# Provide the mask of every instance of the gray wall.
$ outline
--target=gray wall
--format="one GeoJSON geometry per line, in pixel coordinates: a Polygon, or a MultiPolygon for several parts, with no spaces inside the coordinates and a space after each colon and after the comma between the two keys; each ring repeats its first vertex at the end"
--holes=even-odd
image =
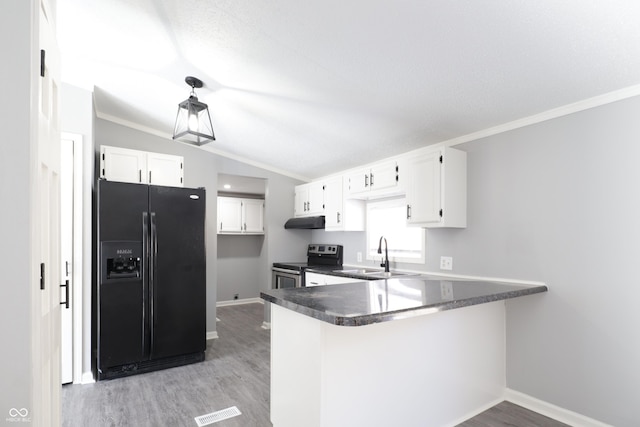
{"type": "MultiPolygon", "coordinates": [[[[205,187],[207,191],[206,243],[207,251],[207,332],[216,331],[216,301],[221,300],[232,299],[233,291],[230,298],[226,295],[218,295],[218,256],[224,271],[239,268],[242,275],[239,281],[241,298],[259,297],[259,291],[270,287],[271,277],[270,266],[274,259],[285,259],[296,250],[304,252],[307,241],[302,242],[295,233],[284,233],[283,224],[293,211],[294,186],[300,183],[298,180],[207,152],[197,147],[176,142],[100,119],[95,120],[95,135],[96,151],[102,145],[107,145],[184,156],[185,164],[184,181],[186,187],[205,187]],[[265,224],[267,231],[264,237],[234,237],[242,240],[220,239],[225,248],[219,248],[216,226],[216,211],[217,179],[219,173],[231,174],[266,179],[265,210],[265,224]],[[247,286],[247,280],[256,280],[254,287],[247,286]]],[[[234,279],[223,272],[226,287],[233,290],[236,286],[228,283],[234,279]]]]}
{"type": "Polygon", "coordinates": [[[31,45],[31,2],[20,0],[3,1],[0,6],[0,50],[4,63],[0,70],[0,90],[3,100],[0,104],[0,125],[3,140],[0,145],[0,256],[3,273],[0,282],[0,300],[3,304],[0,314],[0,341],[2,345],[2,362],[0,366],[0,425],[16,425],[6,420],[11,408],[26,408],[32,412],[31,389],[31,315],[31,292],[37,292],[37,283],[32,277],[37,266],[32,264],[31,243],[31,182],[36,176],[32,166],[32,146],[37,145],[36,132],[31,126],[32,71],[31,62],[35,51],[31,45]]]}
{"type": "Polygon", "coordinates": [[[264,280],[264,269],[261,261],[266,248],[264,236],[254,236],[218,235],[217,279],[217,301],[229,301],[234,299],[234,295],[238,295],[238,299],[255,298],[259,297],[260,285],[264,280]]]}
{"type": "MultiPolygon", "coordinates": [[[[640,426],[640,412],[637,398],[640,385],[640,332],[639,287],[640,242],[640,96],[458,146],[468,152],[468,228],[427,230],[427,263],[418,267],[408,263],[407,268],[438,272],[440,255],[453,256],[454,273],[542,281],[550,287],[547,294],[508,301],[507,306],[507,379],[509,388],[615,426],[640,426]]],[[[345,243],[347,261],[354,262],[356,250],[365,250],[364,233],[332,233],[313,231],[313,241],[345,243]]]]}

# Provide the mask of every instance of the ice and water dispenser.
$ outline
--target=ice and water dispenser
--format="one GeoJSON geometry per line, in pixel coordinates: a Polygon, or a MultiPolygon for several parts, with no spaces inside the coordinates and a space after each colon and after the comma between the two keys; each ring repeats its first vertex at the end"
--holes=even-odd
{"type": "Polygon", "coordinates": [[[108,241],[101,243],[101,281],[103,284],[111,281],[132,280],[139,280],[142,276],[142,242],[136,241],[108,241]]]}

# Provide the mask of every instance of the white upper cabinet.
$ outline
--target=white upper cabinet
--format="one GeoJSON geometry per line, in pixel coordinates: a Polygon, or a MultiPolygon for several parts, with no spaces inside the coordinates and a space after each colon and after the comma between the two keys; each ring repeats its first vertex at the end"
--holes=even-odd
{"type": "Polygon", "coordinates": [[[133,183],[146,183],[147,176],[146,153],[141,151],[109,146],[101,146],[100,167],[100,177],[112,181],[126,182],[133,183]]]}
{"type": "Polygon", "coordinates": [[[218,234],[229,233],[242,233],[242,203],[240,198],[222,197],[217,197],[217,226],[218,234]]]}
{"type": "Polygon", "coordinates": [[[399,186],[399,167],[397,162],[394,160],[380,163],[348,173],[346,176],[348,183],[348,197],[357,197],[368,198],[376,195],[380,193],[388,192],[399,186]]]}
{"type": "Polygon", "coordinates": [[[313,182],[296,186],[295,191],[294,216],[299,217],[320,215],[324,215],[324,189],[323,182],[319,181],[320,182],[313,182]]]}
{"type": "Polygon", "coordinates": [[[364,201],[360,200],[346,200],[344,197],[344,185],[342,176],[338,176],[324,179],[325,221],[325,230],[330,231],[363,231],[365,228],[365,214],[364,201]]]}
{"type": "Polygon", "coordinates": [[[149,152],[147,155],[147,184],[166,186],[183,186],[183,157],[149,152]]]}
{"type": "Polygon", "coordinates": [[[100,165],[100,177],[112,181],[183,187],[183,157],[142,151],[110,146],[101,146],[100,165]]]}
{"type": "Polygon", "coordinates": [[[220,196],[217,198],[218,234],[264,234],[264,200],[260,199],[248,199],[232,197],[224,197],[220,196]]]}
{"type": "Polygon", "coordinates": [[[411,225],[417,225],[428,228],[435,227],[466,227],[466,152],[447,147],[442,147],[421,154],[409,160],[407,175],[407,190],[406,194],[407,204],[407,223],[411,225]]]}
{"type": "Polygon", "coordinates": [[[251,234],[264,234],[264,200],[256,199],[243,199],[243,221],[244,233],[251,234]]]}

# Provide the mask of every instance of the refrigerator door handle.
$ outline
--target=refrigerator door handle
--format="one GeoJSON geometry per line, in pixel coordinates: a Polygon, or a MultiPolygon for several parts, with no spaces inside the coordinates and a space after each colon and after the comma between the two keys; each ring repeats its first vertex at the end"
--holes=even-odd
{"type": "Polygon", "coordinates": [[[149,266],[149,315],[150,323],[149,321],[150,335],[150,357],[153,357],[154,339],[154,301],[155,303],[154,297],[155,275],[157,268],[156,261],[157,263],[157,239],[156,216],[156,212],[150,212],[150,243],[149,266]]]}
{"type": "Polygon", "coordinates": [[[148,212],[142,212],[142,248],[143,254],[142,277],[143,296],[142,301],[142,344],[143,354],[145,357],[149,357],[149,335],[147,330],[150,319],[148,310],[146,309],[148,297],[149,282],[148,284],[149,266],[149,217],[148,212]]]}

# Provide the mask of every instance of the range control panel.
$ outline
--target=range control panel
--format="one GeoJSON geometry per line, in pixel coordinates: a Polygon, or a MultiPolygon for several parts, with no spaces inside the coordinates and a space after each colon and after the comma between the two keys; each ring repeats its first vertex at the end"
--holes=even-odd
{"type": "Polygon", "coordinates": [[[342,246],[333,244],[309,244],[307,254],[309,256],[316,256],[339,257],[342,255],[342,246]]]}

